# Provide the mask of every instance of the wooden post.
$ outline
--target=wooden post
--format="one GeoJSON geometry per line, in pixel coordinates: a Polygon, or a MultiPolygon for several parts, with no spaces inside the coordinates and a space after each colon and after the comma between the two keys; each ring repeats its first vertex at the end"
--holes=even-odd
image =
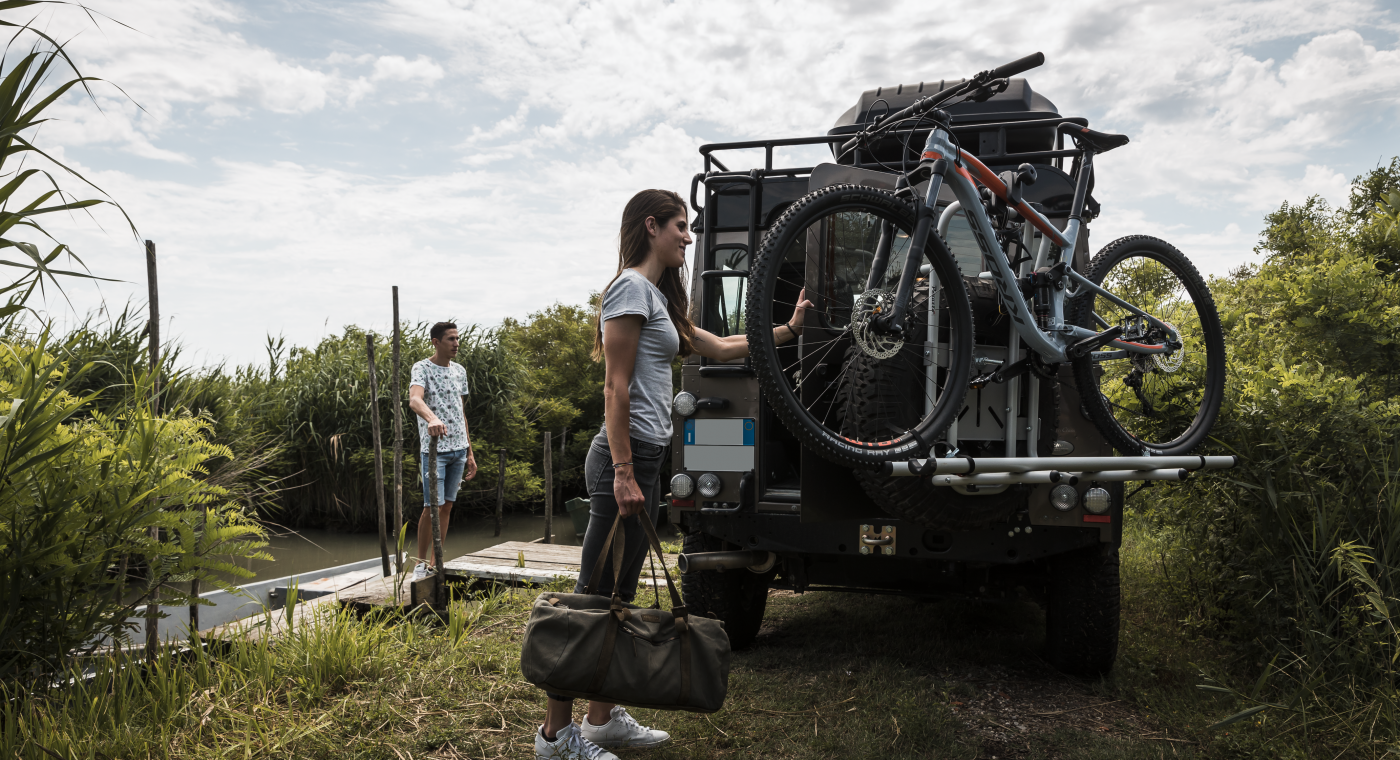
{"type": "Polygon", "coordinates": [[[395,568],[402,572],[404,558],[398,543],[403,527],[403,515],[402,511],[403,497],[402,472],[403,466],[403,419],[400,368],[400,349],[401,335],[399,315],[398,287],[393,285],[393,310],[392,383],[391,387],[393,401],[394,423],[394,456],[393,473],[394,519],[393,539],[395,547],[395,568]]]}
{"type": "Polygon", "coordinates": [[[504,486],[506,474],[506,448],[502,447],[498,449],[499,464],[498,467],[498,477],[497,500],[495,515],[495,536],[499,537],[501,533],[503,513],[504,493],[504,486]]]}
{"type": "MultiPolygon", "coordinates": [[[[148,297],[149,313],[148,334],[149,338],[148,347],[152,387],[151,412],[154,418],[160,414],[160,340],[159,329],[160,323],[156,258],[156,247],[153,241],[145,240],[145,246],[148,282],[148,297]]],[[[157,571],[155,557],[148,557],[147,567],[152,596],[147,605],[145,627],[146,656],[149,662],[155,661],[158,638],[158,591],[155,585],[157,571]]],[[[159,541],[159,528],[151,527],[150,538],[159,541]]]]}
{"type": "MultiPolygon", "coordinates": [[[[188,609],[191,639],[197,641],[199,637],[199,608],[198,599],[200,592],[200,584],[198,578],[193,578],[190,583],[190,593],[193,600],[188,609]]],[[[199,533],[201,533],[207,519],[207,509],[202,508],[199,523],[199,533]]],[[[196,546],[199,540],[197,536],[196,546]]]]}
{"type": "Polygon", "coordinates": [[[545,530],[543,539],[546,544],[552,543],[552,522],[553,512],[552,508],[553,492],[551,454],[551,435],[549,431],[545,431],[543,435],[543,455],[544,493],[545,530]]]}
{"type": "Polygon", "coordinates": [[[559,466],[561,470],[561,474],[556,485],[557,494],[554,503],[556,509],[565,504],[564,495],[564,486],[562,474],[565,458],[566,437],[569,429],[565,426],[560,434],[559,447],[559,466]]]}
{"type": "Polygon", "coordinates": [[[377,510],[383,576],[388,577],[392,574],[389,556],[389,545],[384,494],[384,482],[378,401],[377,375],[376,371],[374,337],[372,333],[366,332],[366,340],[372,433],[372,440],[374,451],[375,498],[377,510]]]}
{"type": "Polygon", "coordinates": [[[434,603],[440,607],[446,606],[442,542],[439,513],[440,509],[437,469],[437,455],[438,437],[433,435],[430,439],[428,463],[430,487],[429,501],[430,505],[429,511],[432,531],[434,560],[437,570],[434,587],[434,603]]]}

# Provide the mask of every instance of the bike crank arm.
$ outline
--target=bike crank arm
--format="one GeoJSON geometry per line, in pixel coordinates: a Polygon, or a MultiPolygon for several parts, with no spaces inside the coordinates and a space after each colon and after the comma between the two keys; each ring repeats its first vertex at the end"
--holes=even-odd
{"type": "MultiPolygon", "coordinates": [[[[881,327],[896,335],[904,335],[906,313],[912,297],[919,270],[924,262],[926,245],[937,214],[937,200],[948,164],[945,159],[939,158],[932,164],[925,201],[919,205],[917,221],[896,292],[894,304],[890,313],[881,317],[877,322],[881,327]]],[[[883,233],[881,243],[885,243],[883,233]]]]}

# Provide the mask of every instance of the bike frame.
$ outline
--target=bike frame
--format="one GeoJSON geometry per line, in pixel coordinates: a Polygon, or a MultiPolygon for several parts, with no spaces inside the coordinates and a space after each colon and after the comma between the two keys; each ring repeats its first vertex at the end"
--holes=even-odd
{"type": "MultiPolygon", "coordinates": [[[[976,157],[964,153],[951,142],[948,132],[940,127],[930,131],[922,156],[922,164],[934,164],[914,235],[913,250],[922,250],[931,228],[942,183],[946,181],[957,199],[957,208],[950,204],[937,225],[940,232],[946,231],[951,216],[962,209],[990,271],[978,275],[992,280],[1019,336],[1049,364],[1069,361],[1068,349],[1073,344],[1102,334],[1064,321],[1064,299],[1086,292],[1097,293],[1179,341],[1175,328],[1097,285],[1068,266],[1063,274],[1076,287],[1054,287],[1047,328],[1036,325],[1005,250],[996,242],[997,235],[976,188],[980,182],[1044,236],[1035,268],[1055,266],[1067,250],[1072,258],[1082,226],[1082,216],[1093,167],[1093,150],[1082,148],[1074,198],[1068,223],[1063,233],[1026,201],[1012,202],[1007,185],[976,157]]],[[[1110,353],[1161,354],[1170,350],[1166,344],[1143,344],[1124,339],[1106,343],[1119,350],[1110,353]]],[[[907,265],[898,289],[900,293],[912,289],[914,270],[907,265]]],[[[894,319],[901,321],[907,300],[897,298],[894,319]]],[[[1083,129],[1079,125],[1068,122],[1059,125],[1061,130],[1083,129]]],[[[1106,329],[1109,325],[1095,313],[1093,318],[1106,329]]],[[[883,270],[881,257],[878,251],[876,267],[883,270]]],[[[1111,358],[1097,352],[1095,358],[1111,358]]],[[[887,248],[882,239],[881,252],[887,248]]]]}

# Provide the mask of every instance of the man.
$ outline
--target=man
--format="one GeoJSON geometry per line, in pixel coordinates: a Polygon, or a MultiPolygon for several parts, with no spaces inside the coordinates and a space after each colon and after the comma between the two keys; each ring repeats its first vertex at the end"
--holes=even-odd
{"type": "Polygon", "coordinates": [[[446,537],[452,508],[462,479],[473,479],[478,469],[471,449],[465,411],[465,398],[468,394],[467,376],[463,367],[452,361],[459,349],[460,340],[456,324],[440,321],[429,330],[435,355],[412,365],[409,408],[418,416],[424,508],[418,523],[418,562],[413,573],[413,580],[420,580],[432,572],[426,560],[432,549],[431,514],[428,455],[430,438],[438,437],[437,464],[440,530],[442,537],[446,537]]]}

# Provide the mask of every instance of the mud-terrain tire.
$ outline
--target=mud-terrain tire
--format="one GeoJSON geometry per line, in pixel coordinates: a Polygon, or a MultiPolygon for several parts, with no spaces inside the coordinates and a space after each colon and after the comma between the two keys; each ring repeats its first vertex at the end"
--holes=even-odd
{"type": "Polygon", "coordinates": [[[1099,677],[1112,669],[1117,653],[1120,620],[1119,552],[1116,548],[1095,546],[1070,552],[1051,559],[1046,601],[1046,632],[1045,655],[1048,662],[1063,672],[1080,677],[1099,677]]]}
{"type": "MultiPolygon", "coordinates": [[[[893,516],[913,521],[933,530],[971,530],[987,528],[991,523],[1004,521],[1025,504],[1031,486],[1017,485],[996,494],[974,495],[961,493],[950,487],[933,487],[925,478],[907,477],[895,478],[864,470],[853,470],[854,476],[874,502],[893,516]]],[[[921,398],[924,377],[914,369],[923,361],[918,344],[907,344],[896,356],[884,361],[858,355],[852,366],[853,379],[846,391],[845,402],[852,409],[847,418],[857,429],[851,433],[866,438],[878,427],[890,424],[890,417],[905,418],[915,413],[905,407],[921,398]]],[[[1039,408],[1042,422],[1037,448],[1028,456],[1051,456],[1058,425],[1058,384],[1055,380],[1041,379],[1039,408]]],[[[923,335],[927,328],[927,286],[919,286],[911,302],[911,331],[923,335]]]]}
{"type": "MultiPolygon", "coordinates": [[[[981,530],[994,523],[1006,521],[1018,510],[1024,507],[1032,485],[1013,485],[1000,493],[979,495],[961,493],[950,487],[932,486],[926,477],[888,477],[878,473],[854,469],[854,476],[874,502],[893,516],[910,520],[932,530],[981,530]]],[[[1060,396],[1057,382],[1042,379],[1040,386],[1041,433],[1037,449],[1031,456],[1052,457],[1057,427],[1060,396]]],[[[860,396],[877,393],[878,377],[866,379],[859,376],[853,386],[853,403],[867,403],[860,396]]]]}
{"type": "MultiPolygon", "coordinates": [[[[742,649],[751,645],[758,634],[766,607],[769,586],[776,574],[776,568],[760,575],[745,569],[721,571],[692,571],[681,576],[684,601],[691,612],[714,618],[723,622],[732,649],[742,649]]],[[[686,533],[683,539],[683,552],[688,554],[720,551],[736,548],[711,535],[698,531],[686,533]]]]}

